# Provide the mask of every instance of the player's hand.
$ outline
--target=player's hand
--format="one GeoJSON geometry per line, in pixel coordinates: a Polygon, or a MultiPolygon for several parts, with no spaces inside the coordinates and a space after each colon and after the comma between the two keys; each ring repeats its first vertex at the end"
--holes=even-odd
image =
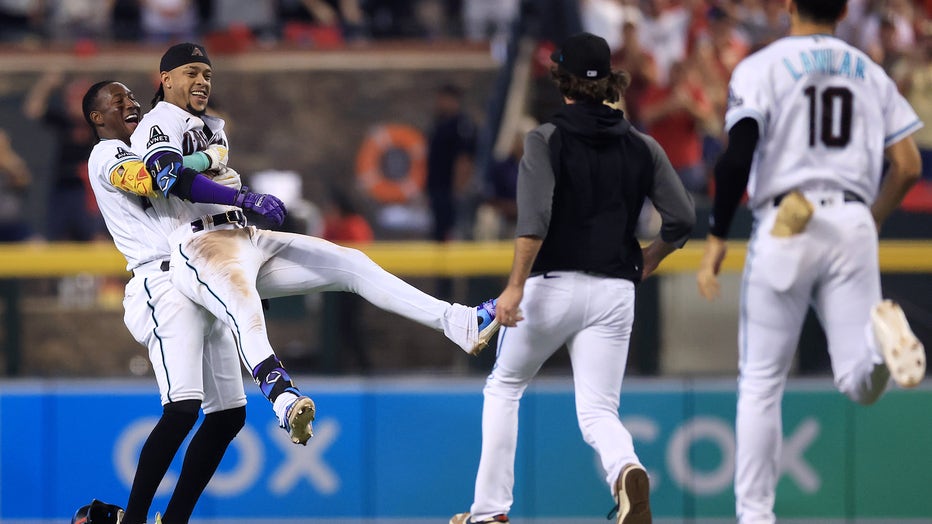
{"type": "Polygon", "coordinates": [[[202,151],[210,160],[210,164],[206,170],[220,170],[221,168],[226,166],[228,157],[228,148],[218,144],[212,144],[202,151]]]}
{"type": "Polygon", "coordinates": [[[242,183],[240,175],[234,170],[226,166],[221,166],[221,168],[217,170],[215,175],[213,175],[211,179],[218,184],[238,190],[242,187],[242,183]]]}
{"type": "Polygon", "coordinates": [[[521,301],[523,297],[523,286],[508,286],[497,299],[496,306],[496,319],[504,326],[511,327],[515,327],[518,321],[524,320],[519,307],[521,301]]]}
{"type": "Polygon", "coordinates": [[[661,261],[676,250],[675,246],[657,238],[642,250],[643,257],[642,280],[648,278],[658,268],[661,261]]]}
{"type": "Polygon", "coordinates": [[[246,186],[243,186],[234,201],[233,205],[258,214],[269,220],[276,226],[281,226],[287,213],[284,203],[274,195],[257,193],[250,192],[246,186]]]}
{"type": "Polygon", "coordinates": [[[697,275],[697,282],[700,294],[710,302],[720,295],[720,288],[717,276],[720,272],[721,266],[727,251],[725,240],[719,237],[712,235],[707,235],[705,252],[704,252],[697,275]]]}

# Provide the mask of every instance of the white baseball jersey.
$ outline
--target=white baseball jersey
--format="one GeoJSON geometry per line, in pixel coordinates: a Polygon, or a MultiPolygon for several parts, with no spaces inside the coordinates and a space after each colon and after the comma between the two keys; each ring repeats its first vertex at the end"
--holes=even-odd
{"type": "Polygon", "coordinates": [[[93,148],[88,161],[89,180],[101,213],[117,248],[127,258],[127,270],[132,270],[144,263],[158,259],[167,259],[170,253],[167,232],[158,227],[156,215],[144,196],[129,192],[129,186],[137,182],[142,183],[137,177],[150,177],[146,171],[132,174],[126,172],[129,163],[142,161],[128,145],[117,139],[102,140],[93,148]]]}
{"type": "Polygon", "coordinates": [[[793,189],[836,189],[852,191],[870,203],[875,199],[881,175],[884,149],[919,129],[922,123],[886,73],[861,51],[841,40],[828,35],[784,37],[742,61],[734,70],[729,87],[729,104],[725,119],[726,131],[743,118],[752,118],[757,121],[761,139],[752,165],[748,187],[749,207],[754,209],[793,189]]]}
{"type": "Polygon", "coordinates": [[[815,311],[826,334],[835,387],[855,402],[870,405],[886,390],[890,375],[877,349],[870,326],[870,309],[881,300],[877,228],[869,206],[879,190],[884,150],[923,126],[884,71],[854,47],[828,35],[784,37],[738,64],[731,78],[726,127],[730,128],[743,118],[754,118],[760,131],[748,185],[749,205],[754,211],[755,221],[743,274],[739,328],[739,367],[735,477],[736,512],[739,523],[775,524],[774,504],[776,488],[783,471],[780,465],[782,438],[781,396],[795,355],[803,322],[810,307],[815,311]],[[813,214],[803,231],[788,237],[770,234],[779,214],[774,198],[796,189],[813,205],[813,214]]]}
{"type": "MultiPolygon", "coordinates": [[[[154,155],[161,151],[173,151],[183,156],[204,150],[211,144],[218,144],[228,147],[227,138],[224,131],[224,120],[206,115],[198,117],[172,104],[162,101],[143,117],[131,138],[133,151],[146,162],[154,155]]],[[[195,204],[179,198],[171,197],[153,200],[154,213],[167,231],[171,232],[182,226],[186,226],[199,217],[220,213],[237,208],[218,204],[195,204]]],[[[162,187],[163,181],[156,181],[162,187]]]]}
{"type": "Polygon", "coordinates": [[[231,332],[205,309],[192,302],[171,285],[170,273],[163,270],[161,262],[169,260],[171,251],[168,235],[171,231],[157,216],[151,202],[165,201],[165,197],[152,193],[153,186],[148,173],[139,169],[142,160],[121,140],[100,140],[92,150],[88,163],[89,180],[97,202],[116,247],[127,258],[127,268],[135,274],[126,287],[124,299],[124,322],[135,339],[147,348],[159,388],[162,404],[184,400],[201,400],[204,412],[209,413],[245,405],[246,401],[238,359],[230,349],[234,344],[231,332]],[[204,375],[210,376],[211,380],[204,382],[204,375]]]}

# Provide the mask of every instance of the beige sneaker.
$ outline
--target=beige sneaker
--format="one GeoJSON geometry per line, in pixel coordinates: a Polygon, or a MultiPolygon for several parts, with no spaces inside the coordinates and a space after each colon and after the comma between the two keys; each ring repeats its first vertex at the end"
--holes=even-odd
{"type": "Polygon", "coordinates": [[[814,208],[812,204],[798,191],[792,191],[783,197],[778,207],[777,214],[774,224],[771,230],[771,234],[776,237],[788,237],[801,233],[805,228],[812,216],[814,208]]]}
{"type": "Polygon", "coordinates": [[[315,418],[315,403],[308,397],[302,396],[296,398],[288,408],[287,411],[288,430],[290,434],[292,442],[296,444],[306,445],[307,441],[313,436],[312,422],[315,418]]]}
{"type": "Polygon", "coordinates": [[[909,388],[917,386],[924,378],[926,363],[925,354],[923,345],[911,330],[901,307],[896,303],[890,300],[884,300],[872,308],[871,317],[875,338],[893,379],[900,387],[909,388]]]}
{"type": "Polygon", "coordinates": [[[483,524],[506,523],[510,522],[506,514],[501,514],[479,521],[474,521],[470,519],[470,512],[456,514],[450,519],[449,524],[483,524]]]}
{"type": "Polygon", "coordinates": [[[639,465],[629,464],[623,468],[615,484],[614,498],[617,504],[616,524],[650,524],[652,520],[649,502],[649,480],[646,470],[639,465]]]}

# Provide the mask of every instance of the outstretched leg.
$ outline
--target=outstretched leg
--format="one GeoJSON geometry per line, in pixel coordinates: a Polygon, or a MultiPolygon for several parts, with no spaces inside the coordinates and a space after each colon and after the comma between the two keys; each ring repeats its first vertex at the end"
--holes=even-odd
{"type": "Polygon", "coordinates": [[[360,251],[340,246],[318,238],[288,233],[265,231],[257,231],[256,243],[260,251],[273,254],[258,272],[257,287],[262,298],[266,298],[323,291],[348,291],[359,295],[377,307],[443,332],[451,340],[465,351],[474,354],[481,350],[498,329],[498,323],[494,321],[494,304],[490,303],[484,308],[468,307],[439,300],[407,283],[385,270],[360,251]]]}

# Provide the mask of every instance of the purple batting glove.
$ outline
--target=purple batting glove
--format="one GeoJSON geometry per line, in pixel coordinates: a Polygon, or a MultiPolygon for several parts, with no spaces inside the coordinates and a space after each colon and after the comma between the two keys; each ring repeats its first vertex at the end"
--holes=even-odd
{"type": "Polygon", "coordinates": [[[233,205],[258,214],[269,220],[276,226],[281,226],[284,221],[287,211],[283,202],[272,194],[263,194],[250,192],[246,186],[243,186],[238,193],[233,205]]]}

